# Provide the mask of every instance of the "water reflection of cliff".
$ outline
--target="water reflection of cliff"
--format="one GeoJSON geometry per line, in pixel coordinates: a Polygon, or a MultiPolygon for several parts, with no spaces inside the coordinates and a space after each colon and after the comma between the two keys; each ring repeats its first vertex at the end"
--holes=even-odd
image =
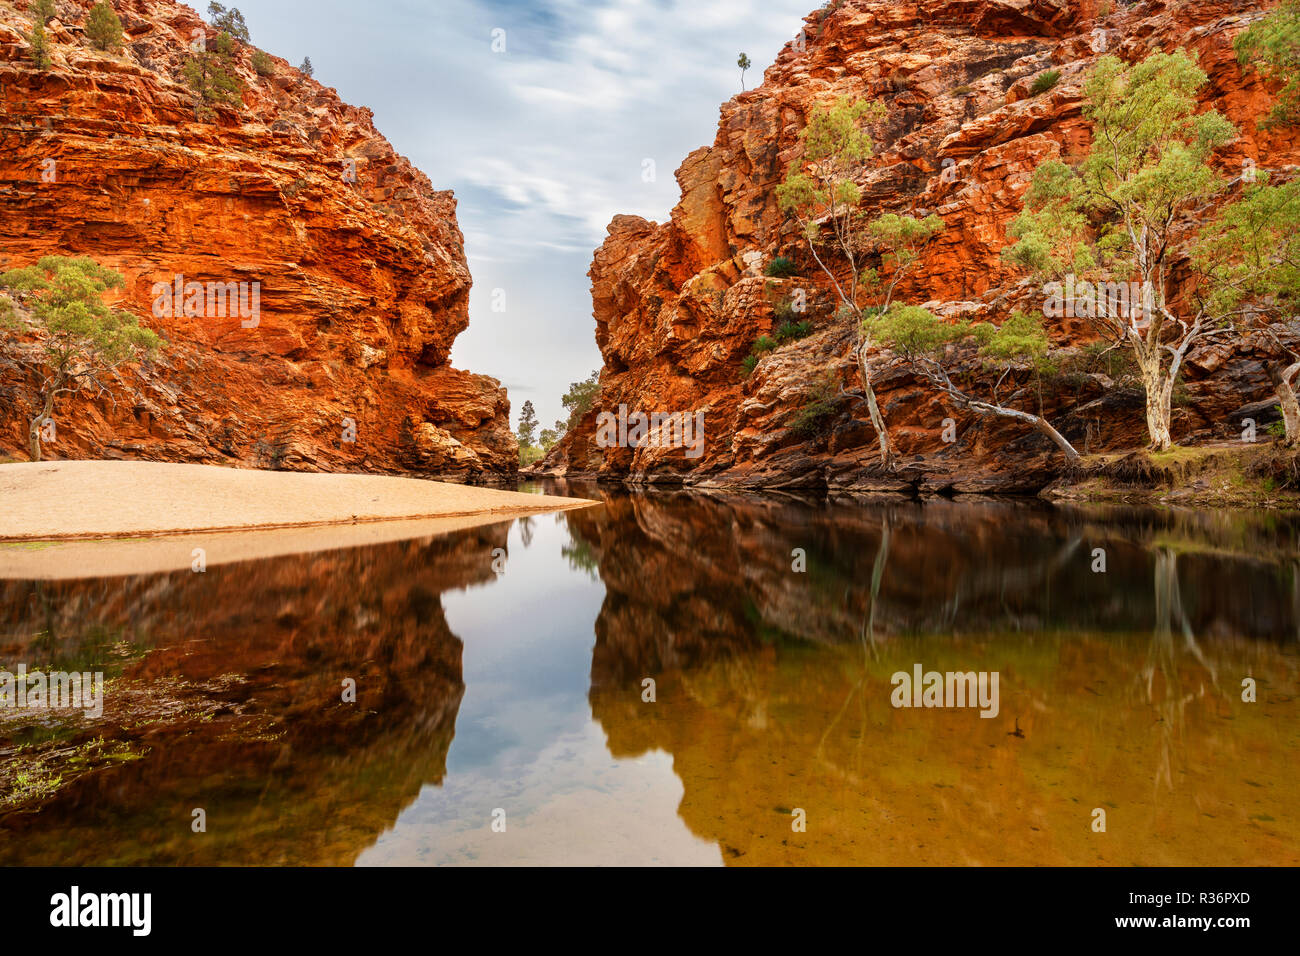
{"type": "Polygon", "coordinates": [[[29,862],[92,863],[348,864],[391,823],[425,784],[440,784],[462,694],[461,641],[447,628],[440,593],[491,579],[491,549],[506,546],[507,524],[447,537],[209,568],[207,572],[54,583],[0,582],[0,660],[97,665],[122,653],[121,679],[109,687],[103,724],[60,741],[69,757],[89,737],[107,731],[144,757],[84,774],[57,788],[39,812],[15,812],[0,820],[7,834],[0,859],[29,862]],[[207,813],[207,833],[191,832],[191,810],[207,813]],[[114,648],[84,641],[87,633],[116,635],[114,648]],[[342,702],[343,680],[357,681],[357,703],[342,702]]]}
{"type": "Polygon", "coordinates": [[[565,516],[576,542],[595,558],[608,592],[596,628],[590,700],[614,756],[628,759],[660,748],[670,753],[686,791],[678,812],[696,834],[718,842],[728,863],[994,863],[1131,864],[1300,862],[1300,829],[1289,812],[1299,789],[1291,755],[1297,738],[1295,526],[1251,518],[1075,510],[992,503],[822,502],[753,498],[613,494],[602,509],[565,516]],[[999,670],[1003,708],[997,720],[958,710],[898,711],[889,706],[890,674],[917,661],[938,670],[999,670]],[[1241,675],[1253,675],[1269,688],[1256,706],[1240,702],[1241,675]],[[1090,811],[1100,806],[1111,816],[1108,834],[1092,833],[1090,811]],[[642,703],[640,680],[657,679],[657,703],[642,703]],[[808,812],[807,833],[791,831],[793,808],[808,812]],[[792,571],[794,548],[807,551],[807,573],[792,571]],[[1097,547],[1105,550],[1106,572],[1092,571],[1097,547]]]}

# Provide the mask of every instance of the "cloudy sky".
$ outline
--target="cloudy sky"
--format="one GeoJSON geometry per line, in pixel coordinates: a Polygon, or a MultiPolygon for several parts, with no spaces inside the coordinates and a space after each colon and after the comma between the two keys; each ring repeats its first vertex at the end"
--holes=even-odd
{"type": "MultiPolygon", "coordinates": [[[[543,426],[562,416],[560,397],[570,384],[600,367],[586,271],[613,215],[627,212],[663,222],[679,196],[673,172],[689,152],[714,140],[720,104],[742,88],[736,57],[744,50],[755,64],[744,80],[751,89],[785,43],[797,35],[814,0],[298,0],[235,0],[248,23],[255,44],[294,63],[310,55],[318,81],[336,88],[345,102],[372,107],[378,129],[441,188],[455,189],[474,286],[469,329],[455,342],[453,364],[498,378],[508,387],[515,421],[525,400],[533,401],[543,426]],[[654,162],[654,182],[642,176],[647,160],[654,162]]],[[[205,16],[208,0],[188,0],[205,16]]]]}

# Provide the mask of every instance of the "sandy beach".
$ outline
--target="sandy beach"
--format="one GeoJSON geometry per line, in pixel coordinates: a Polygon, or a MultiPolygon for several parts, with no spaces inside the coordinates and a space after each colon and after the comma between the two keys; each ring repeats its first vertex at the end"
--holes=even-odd
{"type": "MultiPolygon", "coordinates": [[[[90,564],[109,574],[124,567],[155,570],[186,564],[195,535],[222,540],[217,553],[230,560],[425,536],[522,515],[586,507],[595,502],[397,477],[261,471],[175,463],[104,461],[57,461],[0,465],[0,565],[18,564],[38,577],[61,577],[58,567],[71,565],[67,572],[82,577],[90,564]]],[[[8,567],[1,576],[10,576],[20,568],[8,567]]]]}

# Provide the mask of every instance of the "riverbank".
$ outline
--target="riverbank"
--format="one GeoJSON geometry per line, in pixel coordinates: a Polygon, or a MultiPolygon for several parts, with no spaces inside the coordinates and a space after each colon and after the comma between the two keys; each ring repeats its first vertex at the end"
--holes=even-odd
{"type": "Polygon", "coordinates": [[[906,460],[894,472],[884,472],[872,461],[853,467],[837,460],[815,467],[806,457],[768,465],[761,470],[700,474],[652,473],[620,476],[585,472],[565,472],[538,466],[521,470],[521,477],[532,480],[551,478],[619,484],[634,487],[678,487],[683,489],[755,491],[804,491],[812,493],[860,493],[907,497],[960,496],[1039,497],[1047,500],[1231,508],[1300,509],[1300,455],[1271,442],[1250,443],[1230,442],[1176,447],[1162,454],[1139,449],[1083,456],[1073,469],[1067,469],[1063,460],[1038,458],[1018,470],[993,472],[965,469],[944,458],[906,460]]]}
{"type": "Polygon", "coordinates": [[[278,472],[173,463],[81,460],[0,465],[0,542],[19,542],[152,537],[171,535],[353,525],[400,520],[451,519],[484,517],[495,519],[588,506],[588,501],[405,478],[350,474],[278,472]]]}

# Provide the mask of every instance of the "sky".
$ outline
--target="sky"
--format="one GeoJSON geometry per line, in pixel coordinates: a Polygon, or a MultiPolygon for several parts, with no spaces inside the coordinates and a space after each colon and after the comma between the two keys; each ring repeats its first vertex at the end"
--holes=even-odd
{"type": "MultiPolygon", "coordinates": [[[[680,196],[674,173],[687,154],[715,139],[720,105],[742,89],[737,57],[745,51],[754,64],[744,81],[752,89],[785,43],[797,35],[815,0],[236,0],[256,45],[295,64],[310,55],[316,80],[337,89],[343,101],[372,108],[378,130],[431,179],[436,189],[454,189],[471,272],[470,325],[454,344],[453,365],[497,378],[509,389],[514,423],[525,400],[532,400],[543,428],[564,416],[560,398],[569,385],[601,367],[586,272],[614,214],[628,213],[663,222],[680,196]]],[[[188,0],[207,17],[207,0],[188,0]]]]}

